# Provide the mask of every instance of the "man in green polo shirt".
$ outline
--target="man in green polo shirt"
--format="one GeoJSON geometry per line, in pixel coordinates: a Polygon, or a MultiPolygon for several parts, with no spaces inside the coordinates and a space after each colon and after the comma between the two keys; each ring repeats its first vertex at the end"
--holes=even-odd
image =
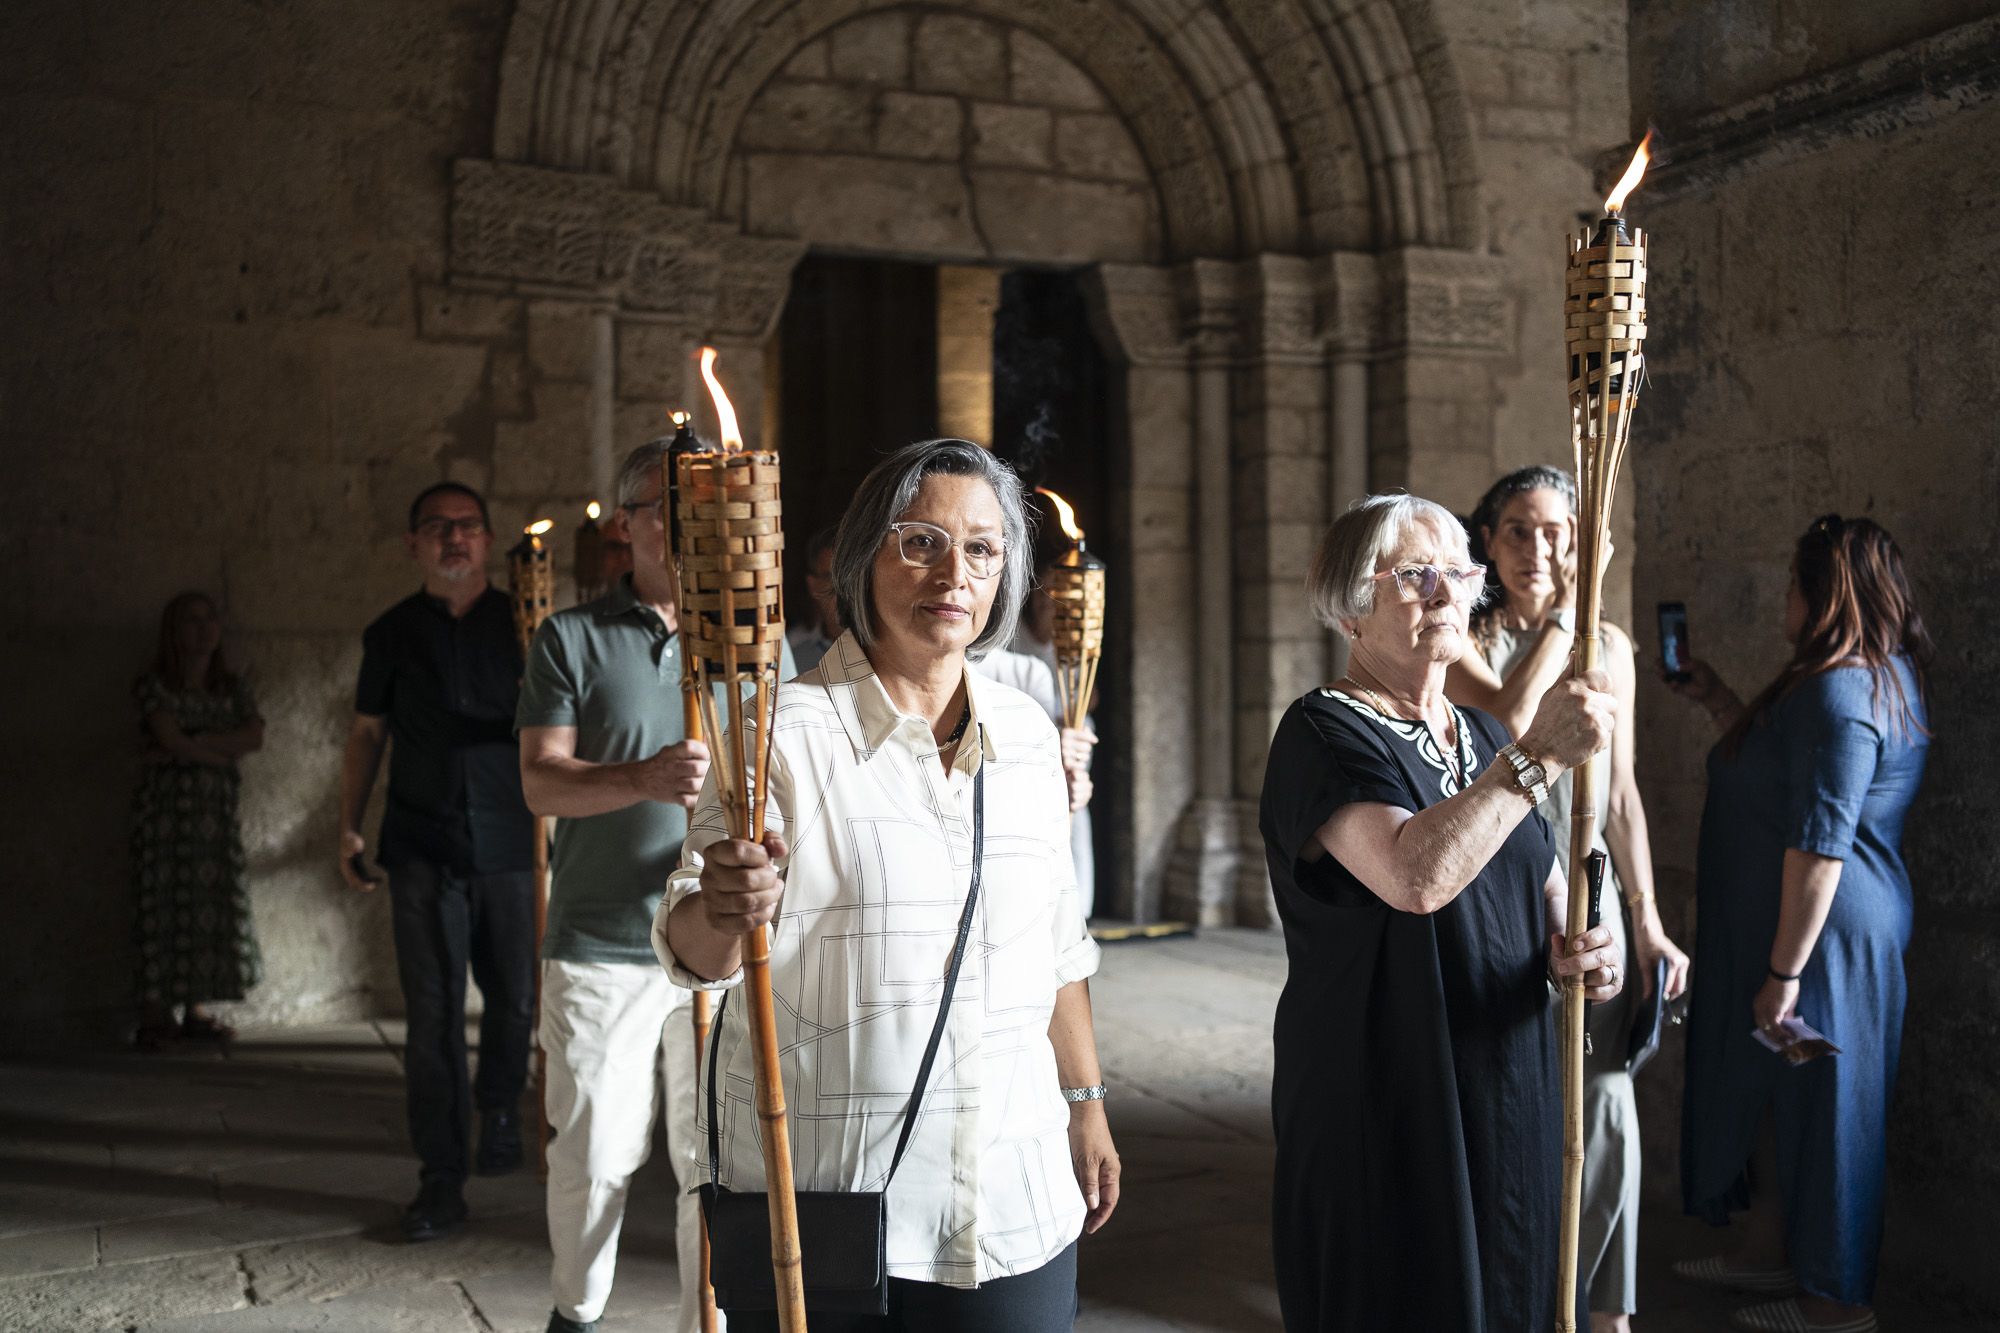
{"type": "MultiPolygon", "coordinates": [[[[655,1116],[664,1114],[674,1171],[682,1186],[676,1218],[681,1287],[678,1328],[683,1333],[698,1329],[699,1209],[693,1193],[698,1147],[690,992],[671,985],[649,943],[652,920],[686,833],[686,820],[709,766],[706,748],[684,733],[675,581],[661,509],[661,461],[671,440],[661,437],[629,454],[617,475],[616,536],[630,542],[634,566],[601,599],[550,616],[533,643],[517,714],[523,788],[531,810],[558,819],[542,968],[540,1041],[548,1059],[547,1107],[551,1128],[547,1211],[553,1257],[551,1333],[593,1329],[610,1293],[630,1177],[649,1155],[655,1116]]],[[[793,674],[787,652],[781,675],[793,674]]]]}

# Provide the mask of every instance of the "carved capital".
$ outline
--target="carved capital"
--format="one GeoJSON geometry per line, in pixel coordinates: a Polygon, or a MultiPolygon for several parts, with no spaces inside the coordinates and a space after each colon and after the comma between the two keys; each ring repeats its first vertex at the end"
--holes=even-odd
{"type": "Polygon", "coordinates": [[[1088,301],[1101,340],[1115,357],[1133,366],[1185,366],[1189,349],[1182,335],[1179,288],[1173,270],[1147,265],[1101,264],[1092,269],[1085,285],[1088,301]]]}
{"type": "Polygon", "coordinates": [[[743,238],[734,226],[708,218],[701,210],[667,205],[650,193],[623,188],[611,177],[476,160],[460,160],[454,167],[450,236],[450,270],[454,277],[514,283],[529,289],[613,298],[625,310],[664,316],[722,334],[761,338],[777,317],[804,243],[743,238]]]}
{"type": "Polygon", "coordinates": [[[1377,262],[1381,287],[1381,323],[1377,342],[1378,350],[1395,351],[1415,350],[1474,355],[1503,355],[1511,349],[1511,329],[1498,259],[1464,252],[1411,247],[1384,253],[1377,262]]]}

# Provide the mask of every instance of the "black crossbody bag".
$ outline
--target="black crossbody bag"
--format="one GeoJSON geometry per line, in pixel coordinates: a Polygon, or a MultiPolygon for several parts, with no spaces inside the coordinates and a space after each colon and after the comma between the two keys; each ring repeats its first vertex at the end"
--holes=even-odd
{"type": "MultiPolygon", "coordinates": [[[[918,1070],[889,1172],[879,1192],[797,1192],[795,1197],[806,1304],[813,1311],[886,1315],[888,1308],[885,1194],[910,1140],[945,1027],[980,888],[983,858],[984,764],[974,777],[973,864],[969,889],[949,963],[939,1011],[918,1070]]],[[[772,1268],[768,1194],[734,1192],[719,1186],[719,1124],[716,1087],[721,1015],[728,1002],[725,994],[709,1050],[707,1100],[710,1180],[698,1190],[710,1244],[710,1278],[718,1307],[726,1310],[769,1311],[778,1305],[772,1268]]]]}

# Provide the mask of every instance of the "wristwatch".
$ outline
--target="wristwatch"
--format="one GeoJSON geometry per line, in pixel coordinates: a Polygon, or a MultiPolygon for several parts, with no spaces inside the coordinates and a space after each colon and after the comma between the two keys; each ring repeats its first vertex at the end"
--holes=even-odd
{"type": "Polygon", "coordinates": [[[1507,761],[1510,766],[1518,789],[1538,806],[1547,801],[1549,794],[1547,771],[1542,764],[1528,756],[1516,744],[1509,744],[1498,751],[1498,757],[1507,761]]]}
{"type": "Polygon", "coordinates": [[[1572,608],[1558,608],[1549,612],[1545,618],[1548,623],[1552,623],[1566,633],[1575,634],[1576,611],[1572,608]]]}

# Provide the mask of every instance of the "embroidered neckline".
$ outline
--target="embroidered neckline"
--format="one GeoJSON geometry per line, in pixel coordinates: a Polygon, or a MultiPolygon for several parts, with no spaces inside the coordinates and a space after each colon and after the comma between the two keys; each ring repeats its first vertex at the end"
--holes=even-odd
{"type": "Polygon", "coordinates": [[[1319,689],[1322,695],[1340,702],[1360,715],[1367,717],[1413,743],[1420,758],[1440,774],[1439,790],[1444,797],[1454,796],[1477,775],[1479,761],[1471,743],[1469,725],[1462,711],[1454,704],[1450,704],[1457,734],[1460,765],[1464,775],[1463,781],[1455,774],[1426,723],[1388,716],[1372,705],[1330,685],[1319,689]]]}

